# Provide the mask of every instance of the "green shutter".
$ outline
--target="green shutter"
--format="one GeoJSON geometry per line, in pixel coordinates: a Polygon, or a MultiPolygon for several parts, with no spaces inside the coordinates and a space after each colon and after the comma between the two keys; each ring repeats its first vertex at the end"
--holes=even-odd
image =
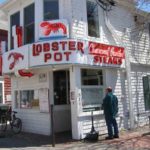
{"type": "Polygon", "coordinates": [[[150,76],[146,76],[144,77],[143,78],[143,84],[144,96],[145,110],[150,110],[150,76]]]}

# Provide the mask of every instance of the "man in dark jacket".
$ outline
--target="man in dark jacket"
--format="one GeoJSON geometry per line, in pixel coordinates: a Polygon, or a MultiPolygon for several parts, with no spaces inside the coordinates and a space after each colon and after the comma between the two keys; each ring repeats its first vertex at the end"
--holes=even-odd
{"type": "Polygon", "coordinates": [[[113,96],[112,89],[113,88],[109,87],[106,90],[106,95],[104,99],[103,98],[103,102],[102,106],[104,110],[105,119],[108,131],[108,137],[105,138],[108,139],[119,138],[119,134],[118,127],[116,119],[116,116],[118,112],[118,100],[116,96],[114,94],[113,96]],[[114,128],[114,133],[113,131],[114,128]]]}

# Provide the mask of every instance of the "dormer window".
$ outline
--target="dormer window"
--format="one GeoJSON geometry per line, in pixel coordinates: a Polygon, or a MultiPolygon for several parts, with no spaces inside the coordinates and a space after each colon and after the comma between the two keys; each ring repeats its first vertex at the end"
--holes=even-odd
{"type": "Polygon", "coordinates": [[[25,8],[24,9],[24,44],[33,43],[35,39],[34,37],[35,33],[35,14],[34,10],[35,8],[34,4],[32,4],[30,5],[25,8]]]}
{"type": "Polygon", "coordinates": [[[59,4],[58,0],[44,0],[44,20],[50,20],[59,19],[59,4]]]}

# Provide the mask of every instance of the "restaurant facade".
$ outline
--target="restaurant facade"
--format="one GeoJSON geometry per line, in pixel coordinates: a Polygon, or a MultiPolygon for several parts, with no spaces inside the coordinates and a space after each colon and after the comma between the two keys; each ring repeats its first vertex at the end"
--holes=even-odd
{"type": "MultiPolygon", "coordinates": [[[[54,105],[54,126],[55,132],[71,131],[73,139],[82,139],[91,129],[91,110],[94,110],[94,125],[99,134],[103,134],[107,131],[101,106],[105,93],[105,89],[108,85],[112,87],[119,100],[119,113],[117,120],[120,128],[129,128],[138,124],[139,125],[141,120],[147,118],[146,114],[150,108],[149,101],[146,99],[148,94],[143,91],[143,86],[149,79],[148,75],[149,71],[148,63],[142,62],[145,61],[144,54],[136,53],[138,56],[142,56],[139,65],[134,58],[136,47],[133,49],[131,43],[131,27],[136,26],[134,15],[131,8],[126,7],[124,3],[120,3],[117,1],[111,1],[114,3],[102,3],[102,1],[82,0],[12,0],[2,4],[1,9],[7,14],[9,27],[8,50],[3,55],[3,73],[11,76],[12,91],[12,105],[14,110],[16,110],[23,123],[23,130],[25,131],[47,135],[51,135],[51,111],[50,106],[54,105]],[[139,81],[136,86],[137,80],[139,81]]],[[[147,29],[145,26],[142,36],[148,37],[145,31],[147,29]]],[[[142,51],[147,53],[148,47],[142,51]]]]}

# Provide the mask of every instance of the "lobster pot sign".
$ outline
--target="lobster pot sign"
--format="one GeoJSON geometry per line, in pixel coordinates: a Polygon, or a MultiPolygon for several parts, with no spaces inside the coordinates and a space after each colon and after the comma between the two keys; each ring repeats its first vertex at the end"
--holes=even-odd
{"type": "Polygon", "coordinates": [[[69,38],[69,30],[68,32],[69,27],[67,21],[68,20],[55,20],[51,21],[44,21],[39,24],[39,40],[49,39],[54,38],[52,39],[59,38],[69,38]]]}
{"type": "Polygon", "coordinates": [[[16,50],[10,51],[8,52],[3,54],[3,59],[6,60],[4,64],[3,62],[3,73],[7,73],[14,72],[17,70],[22,69],[27,69],[29,66],[28,55],[29,55],[28,53],[29,47],[30,46],[26,45],[19,48],[14,49],[16,50]]]}

